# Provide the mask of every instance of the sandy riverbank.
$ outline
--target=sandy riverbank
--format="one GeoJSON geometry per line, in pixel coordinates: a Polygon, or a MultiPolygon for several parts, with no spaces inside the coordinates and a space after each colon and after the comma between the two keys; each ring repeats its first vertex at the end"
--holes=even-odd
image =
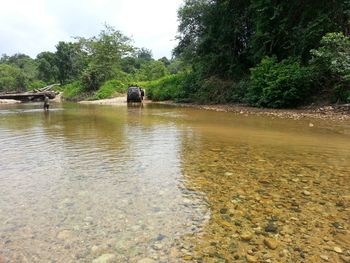
{"type": "Polygon", "coordinates": [[[124,96],[122,97],[116,97],[109,99],[94,100],[90,101],[80,101],[77,103],[84,104],[88,104],[105,105],[119,105],[126,104],[126,97],[124,96]]]}

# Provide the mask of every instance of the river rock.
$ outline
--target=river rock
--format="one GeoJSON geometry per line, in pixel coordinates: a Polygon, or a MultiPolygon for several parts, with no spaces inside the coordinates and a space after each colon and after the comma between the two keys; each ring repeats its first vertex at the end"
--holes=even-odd
{"type": "Polygon", "coordinates": [[[308,196],[312,195],[311,194],[309,191],[305,190],[301,193],[303,193],[303,195],[308,196]]]}
{"type": "Polygon", "coordinates": [[[240,237],[242,241],[250,241],[253,237],[252,233],[248,232],[245,232],[241,234],[240,237]]]}
{"type": "Polygon", "coordinates": [[[175,258],[179,256],[179,252],[177,248],[176,247],[172,247],[170,250],[170,256],[173,258],[175,258]]]}
{"type": "Polygon", "coordinates": [[[100,255],[104,253],[108,250],[108,245],[104,245],[98,246],[94,245],[93,247],[92,245],[91,251],[90,249],[91,255],[95,257],[100,255]]]}
{"type": "Polygon", "coordinates": [[[272,222],[269,222],[267,226],[265,228],[265,232],[277,233],[278,232],[278,228],[277,225],[272,222]]]}
{"type": "Polygon", "coordinates": [[[329,257],[325,255],[320,255],[320,258],[325,261],[329,261],[329,257]]]}
{"type": "Polygon", "coordinates": [[[334,247],[334,251],[340,254],[343,253],[342,249],[339,247],[334,247]]]}
{"type": "Polygon", "coordinates": [[[60,231],[57,236],[57,238],[62,240],[69,239],[72,237],[72,232],[68,230],[62,230],[64,231],[60,231]]]}
{"type": "Polygon", "coordinates": [[[144,258],[136,262],[139,263],[154,263],[156,262],[152,259],[148,258],[144,258]]]}
{"type": "Polygon", "coordinates": [[[258,262],[258,259],[254,256],[250,255],[246,255],[246,259],[248,263],[253,263],[258,262]]]}
{"type": "Polygon", "coordinates": [[[264,238],[264,244],[270,249],[275,250],[278,246],[278,242],[275,240],[270,238],[266,238],[265,240],[264,238]]]}
{"type": "Polygon", "coordinates": [[[96,259],[93,260],[92,263],[111,263],[116,262],[116,256],[113,254],[104,254],[102,255],[96,259]]]}
{"type": "Polygon", "coordinates": [[[194,258],[190,255],[185,255],[184,257],[183,255],[183,259],[187,261],[191,260],[194,258]]]}

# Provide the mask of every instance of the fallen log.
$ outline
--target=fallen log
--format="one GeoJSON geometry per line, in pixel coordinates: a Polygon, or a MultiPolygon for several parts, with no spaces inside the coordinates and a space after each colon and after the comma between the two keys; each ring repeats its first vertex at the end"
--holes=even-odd
{"type": "Polygon", "coordinates": [[[56,96],[56,92],[52,91],[45,91],[43,92],[30,92],[16,93],[12,93],[0,94],[0,99],[9,99],[18,100],[23,102],[34,101],[39,101],[43,100],[45,96],[49,97],[49,99],[54,99],[56,96]]]}

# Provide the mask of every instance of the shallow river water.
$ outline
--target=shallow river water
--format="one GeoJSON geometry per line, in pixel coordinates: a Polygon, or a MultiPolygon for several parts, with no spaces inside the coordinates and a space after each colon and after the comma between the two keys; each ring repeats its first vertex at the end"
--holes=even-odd
{"type": "Polygon", "coordinates": [[[75,104],[56,104],[48,113],[42,112],[40,104],[0,106],[0,262],[137,262],[141,263],[168,262],[350,262],[350,123],[315,120],[289,120],[266,117],[147,104],[142,107],[81,105],[75,104]]]}

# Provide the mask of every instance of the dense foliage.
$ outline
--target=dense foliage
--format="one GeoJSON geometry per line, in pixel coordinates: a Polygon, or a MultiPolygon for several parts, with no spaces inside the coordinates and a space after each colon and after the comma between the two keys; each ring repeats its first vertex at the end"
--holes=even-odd
{"type": "Polygon", "coordinates": [[[184,73],[173,75],[169,75],[156,80],[144,82],[139,82],[138,85],[143,87],[147,87],[147,97],[150,99],[155,101],[174,100],[179,102],[184,101],[188,101],[188,96],[183,89],[184,85],[184,80],[185,76],[184,73]]]}
{"type": "Polygon", "coordinates": [[[259,106],[276,108],[285,107],[293,107],[305,101],[305,100],[310,94],[310,89],[312,77],[311,72],[309,67],[303,67],[298,61],[294,61],[290,59],[285,59],[278,63],[276,58],[265,57],[256,67],[251,70],[251,84],[247,90],[247,98],[252,105],[259,106]]]}
{"type": "Polygon", "coordinates": [[[193,82],[192,87],[185,87],[194,97],[201,101],[205,99],[212,102],[243,101],[256,106],[277,107],[293,107],[308,102],[308,97],[316,100],[329,97],[330,93],[337,101],[346,101],[348,94],[347,64],[350,53],[347,34],[349,33],[350,1],[345,0],[295,1],[255,0],[248,1],[238,0],[186,0],[178,13],[180,23],[179,28],[179,44],[175,50],[175,55],[183,59],[193,69],[189,77],[193,82]]]}

